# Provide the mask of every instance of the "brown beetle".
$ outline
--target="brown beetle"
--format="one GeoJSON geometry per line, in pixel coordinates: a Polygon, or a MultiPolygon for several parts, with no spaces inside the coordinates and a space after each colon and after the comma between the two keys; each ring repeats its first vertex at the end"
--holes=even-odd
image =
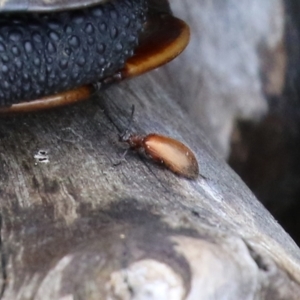
{"type": "MultiPolygon", "coordinates": [[[[132,106],[132,110],[131,117],[128,127],[124,134],[119,136],[119,141],[128,143],[129,147],[134,150],[138,150],[142,149],[145,153],[148,156],[156,162],[163,164],[173,172],[179,175],[187,178],[194,179],[199,176],[199,168],[197,160],[193,152],[185,145],[179,141],[169,137],[163,135],[152,133],[144,136],[128,133],[128,131],[132,121],[134,112],[134,106],[132,106]]],[[[126,151],[124,155],[128,152],[126,151]]]]}

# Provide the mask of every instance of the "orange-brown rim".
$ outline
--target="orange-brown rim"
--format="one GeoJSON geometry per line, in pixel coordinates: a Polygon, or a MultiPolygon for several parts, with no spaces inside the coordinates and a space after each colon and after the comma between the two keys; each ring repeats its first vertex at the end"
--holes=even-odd
{"type": "MultiPolygon", "coordinates": [[[[121,80],[138,76],[161,66],[167,63],[179,55],[185,48],[188,44],[190,36],[189,26],[183,21],[171,15],[163,14],[150,16],[147,22],[144,36],[142,36],[139,47],[137,48],[134,56],[127,60],[124,68],[118,72],[118,76],[121,80]]],[[[95,91],[92,85],[87,85],[72,90],[45,97],[31,101],[18,103],[8,107],[4,107],[0,108],[0,114],[20,113],[43,110],[49,109],[74,103],[88,99],[95,91]]]]}

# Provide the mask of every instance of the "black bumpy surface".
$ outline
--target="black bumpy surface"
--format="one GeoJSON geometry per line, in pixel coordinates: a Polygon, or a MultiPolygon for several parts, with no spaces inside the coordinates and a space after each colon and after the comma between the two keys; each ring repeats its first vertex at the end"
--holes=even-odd
{"type": "Polygon", "coordinates": [[[133,55],[134,50],[138,43],[138,37],[145,19],[146,4],[147,0],[110,0],[101,5],[76,11],[41,14],[27,14],[1,15],[0,22],[0,106],[5,106],[24,101],[33,100],[39,97],[74,88],[86,84],[95,82],[113,74],[123,66],[127,58],[133,55]]]}

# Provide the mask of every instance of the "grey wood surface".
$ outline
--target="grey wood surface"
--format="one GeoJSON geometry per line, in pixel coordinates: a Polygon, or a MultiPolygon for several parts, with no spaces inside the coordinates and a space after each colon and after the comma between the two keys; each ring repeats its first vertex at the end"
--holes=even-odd
{"type": "MultiPolygon", "coordinates": [[[[182,55],[176,62],[140,77],[100,92],[89,101],[65,108],[40,113],[0,118],[0,163],[2,299],[197,299],[300,299],[300,255],[299,248],[265,209],[209,143],[201,127],[183,108],[182,95],[188,96],[184,90],[178,94],[178,83],[183,77],[180,62],[194,64],[194,56],[189,57],[182,55]],[[190,180],[177,176],[162,166],[156,164],[142,154],[130,151],[120,165],[115,165],[126,148],[118,140],[118,131],[127,128],[132,103],[136,108],[132,130],[137,133],[146,134],[152,132],[168,135],[185,143],[193,150],[200,164],[200,172],[205,178],[190,180]]],[[[188,84],[180,88],[190,89],[188,84]]]]}

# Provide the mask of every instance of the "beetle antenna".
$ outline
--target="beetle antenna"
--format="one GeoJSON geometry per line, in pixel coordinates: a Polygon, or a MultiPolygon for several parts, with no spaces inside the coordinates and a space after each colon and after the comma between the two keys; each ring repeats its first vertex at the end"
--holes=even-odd
{"type": "Polygon", "coordinates": [[[131,127],[133,120],[133,118],[135,110],[135,106],[133,103],[132,107],[131,114],[127,127],[123,133],[119,135],[119,140],[121,141],[125,140],[124,139],[127,135],[131,127]]]}
{"type": "MultiPolygon", "coordinates": [[[[112,111],[108,105],[106,101],[104,101],[103,104],[103,110],[105,114],[105,115],[112,124],[117,130],[120,136],[120,134],[124,131],[121,128],[114,119],[111,114],[112,114],[111,111],[112,111]]],[[[115,111],[113,112],[117,113],[117,109],[116,108],[112,110],[115,111]]],[[[117,106],[115,105],[114,105],[115,107],[117,106]]]]}

